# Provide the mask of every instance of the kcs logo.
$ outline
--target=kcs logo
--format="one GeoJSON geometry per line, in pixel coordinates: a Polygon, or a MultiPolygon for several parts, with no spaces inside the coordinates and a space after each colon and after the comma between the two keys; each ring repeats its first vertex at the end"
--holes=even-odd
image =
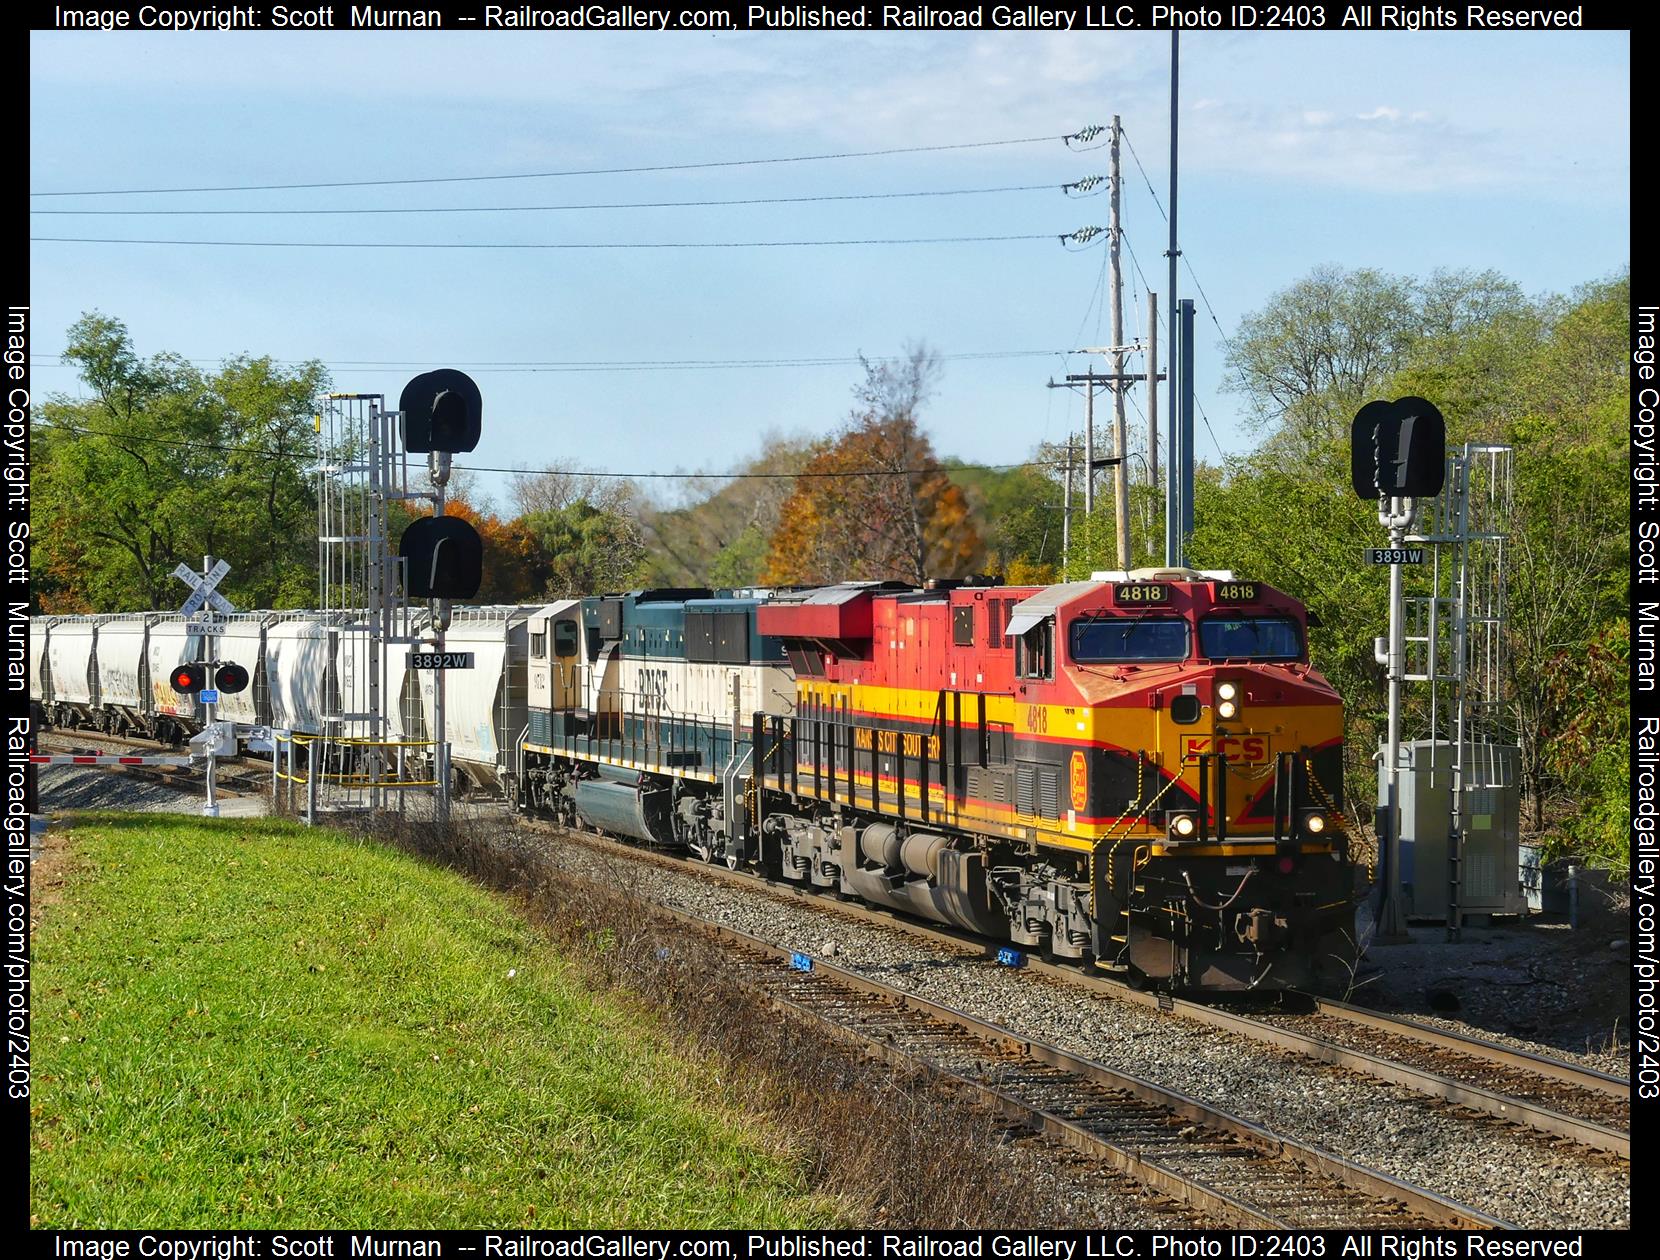
{"type": "Polygon", "coordinates": [[[1209,735],[1188,735],[1181,738],[1182,761],[1193,762],[1200,754],[1213,755],[1220,753],[1226,756],[1231,766],[1253,766],[1266,764],[1269,757],[1269,739],[1264,735],[1214,737],[1209,735]]]}
{"type": "Polygon", "coordinates": [[[1085,812],[1088,801],[1087,765],[1084,752],[1074,750],[1070,759],[1070,797],[1072,809],[1078,812],[1085,812]]]}

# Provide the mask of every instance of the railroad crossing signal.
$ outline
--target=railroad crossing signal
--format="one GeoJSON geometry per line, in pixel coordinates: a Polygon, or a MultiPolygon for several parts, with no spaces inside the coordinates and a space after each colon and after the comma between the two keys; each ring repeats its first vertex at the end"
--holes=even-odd
{"type": "Polygon", "coordinates": [[[215,611],[228,614],[235,611],[235,605],[216,592],[217,585],[229,571],[231,565],[221,559],[203,574],[199,574],[182,562],[174,569],[174,575],[192,589],[192,593],[178,611],[187,619],[200,610],[205,604],[215,611]]]}
{"type": "Polygon", "coordinates": [[[203,665],[192,663],[177,665],[172,671],[170,677],[170,685],[177,694],[193,694],[202,691],[206,686],[206,672],[203,665]]]}
{"type": "Polygon", "coordinates": [[[230,662],[221,662],[216,664],[183,663],[173,668],[169,679],[172,689],[178,694],[195,694],[205,703],[215,703],[219,697],[218,693],[235,694],[245,690],[249,681],[249,672],[244,666],[230,662]],[[212,688],[209,684],[209,670],[212,670],[212,688]]]}

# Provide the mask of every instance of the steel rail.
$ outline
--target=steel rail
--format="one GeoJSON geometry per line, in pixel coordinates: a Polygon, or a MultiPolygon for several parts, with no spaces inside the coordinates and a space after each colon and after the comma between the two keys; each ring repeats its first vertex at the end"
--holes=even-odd
{"type": "Polygon", "coordinates": [[[1439,1048],[1467,1054],[1561,1081],[1575,1087],[1629,1101],[1632,1089],[1628,1079],[1572,1064],[1546,1056],[1421,1023],[1406,1017],[1391,1015],[1306,993],[1318,1014],[1377,1029],[1439,1048]]]}
{"type": "MultiPolygon", "coordinates": [[[[823,960],[813,956],[804,975],[827,977],[838,986],[903,1007],[936,1022],[959,1028],[981,1042],[1119,1092],[1247,1144],[1269,1158],[1284,1159],[1368,1197],[1390,1201],[1443,1226],[1470,1229],[1510,1229],[1514,1226],[1453,1200],[1289,1138],[1185,1095],[823,960]]],[[[1229,1223],[1250,1228],[1291,1229],[1289,1222],[1137,1152],[1110,1142],[1070,1120],[995,1088],[931,1063],[929,1068],[990,1098],[1004,1110],[1037,1119],[1044,1131],[1087,1153],[1098,1154],[1120,1170],[1229,1223]]],[[[666,916],[705,933],[789,964],[803,957],[800,953],[687,911],[653,902],[666,916]]],[[[888,1060],[915,1064],[918,1059],[877,1038],[839,1024],[888,1060]]],[[[826,1018],[805,1005],[794,1006],[821,1023],[826,1018]]]]}
{"type": "MultiPolygon", "coordinates": [[[[1267,1022],[1188,1000],[1137,989],[1121,980],[1058,964],[1021,950],[1021,967],[1067,983],[1211,1027],[1409,1089],[1419,1093],[1629,1160],[1631,1133],[1523,1099],[1267,1022]]],[[[757,888],[835,914],[948,945],[990,959],[1008,946],[941,925],[926,923],[809,891],[789,882],[695,862],[536,819],[532,824],[592,845],[615,848],[668,870],[697,873],[736,888],[757,888]]],[[[1386,1015],[1320,999],[1324,1013],[1481,1060],[1513,1067],[1616,1098],[1615,1086],[1621,1086],[1629,1099],[1629,1084],[1567,1063],[1412,1024],[1406,1026],[1386,1015]]]]}

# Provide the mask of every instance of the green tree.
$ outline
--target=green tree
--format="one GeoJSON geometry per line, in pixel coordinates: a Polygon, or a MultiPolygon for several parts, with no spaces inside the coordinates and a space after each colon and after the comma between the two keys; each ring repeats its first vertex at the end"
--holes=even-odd
{"type": "Polygon", "coordinates": [[[224,593],[244,607],[280,607],[306,603],[315,596],[315,505],[305,468],[314,452],[313,403],[327,385],[326,372],[316,362],[281,371],[269,358],[238,357],[207,374],[173,354],[139,360],[123,323],[92,312],[69,328],[66,358],[77,365],[89,397],[50,397],[42,408],[43,425],[35,432],[33,494],[41,559],[40,602],[47,611],[105,611],[174,608],[186,593],[170,574],[181,560],[195,567],[210,553],[231,563],[224,593]]]}
{"type": "Polygon", "coordinates": [[[522,527],[533,541],[536,550],[531,569],[541,577],[543,594],[551,598],[629,589],[638,579],[645,553],[637,524],[626,514],[579,500],[559,508],[531,513],[514,523],[522,527]]]}
{"type": "Polygon", "coordinates": [[[748,586],[760,581],[767,543],[779,525],[781,508],[794,489],[793,476],[801,471],[818,447],[810,438],[769,433],[762,437],[760,454],[743,464],[736,478],[691,478],[683,488],[685,500],[680,506],[640,505],[639,517],[648,552],[646,581],[651,585],[684,586],[748,586]]]}
{"type": "MultiPolygon", "coordinates": [[[[1508,443],[1515,448],[1514,502],[1509,539],[1508,716],[1520,747],[1530,823],[1581,844],[1589,830],[1606,836],[1612,777],[1569,775],[1569,765],[1611,766],[1611,727],[1575,725],[1590,684],[1566,691],[1547,684],[1569,659],[1583,661],[1622,619],[1629,600],[1629,520],[1624,421],[1630,405],[1626,357],[1630,283],[1624,276],[1587,287],[1570,298],[1528,302],[1497,276],[1442,273],[1425,282],[1326,270],[1292,288],[1244,321],[1229,364],[1268,440],[1254,454],[1231,460],[1219,479],[1199,478],[1191,562],[1265,579],[1305,599],[1322,624],[1310,634],[1315,662],[1343,693],[1348,710],[1350,800],[1365,807],[1375,782],[1371,760],[1384,708],[1384,674],[1373,658],[1372,640],[1388,623],[1384,575],[1359,564],[1361,549],[1382,542],[1373,507],[1356,499],[1348,486],[1348,425],[1358,405],[1370,398],[1419,394],[1436,402],[1447,419],[1451,447],[1467,441],[1508,443]],[[1569,761],[1552,750],[1560,732],[1572,729],[1580,741],[1569,761]]],[[[1408,709],[1407,730],[1427,730],[1427,715],[1408,709]]],[[[1408,571],[1409,595],[1425,575],[1408,571]]],[[[1409,687],[1409,705],[1422,703],[1419,689],[1409,687]]]]}
{"type": "Polygon", "coordinates": [[[1408,363],[1413,348],[1427,341],[1461,337],[1500,318],[1526,311],[1527,303],[1518,287],[1494,272],[1438,271],[1422,282],[1369,269],[1351,270],[1325,265],[1273,297],[1263,309],[1244,318],[1227,349],[1225,387],[1246,396],[1248,416],[1281,456],[1314,457],[1329,443],[1346,439],[1352,414],[1408,363]]]}
{"type": "Polygon", "coordinates": [[[1031,465],[1010,469],[972,468],[952,459],[945,461],[951,480],[965,491],[971,516],[985,541],[985,566],[989,572],[1007,577],[1012,573],[1057,572],[1061,556],[1062,497],[1058,483],[1047,474],[1042,451],[1031,465]]]}

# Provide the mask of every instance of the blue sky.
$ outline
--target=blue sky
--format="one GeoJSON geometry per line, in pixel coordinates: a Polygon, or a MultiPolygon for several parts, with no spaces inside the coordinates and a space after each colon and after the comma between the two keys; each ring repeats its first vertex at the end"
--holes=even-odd
{"type": "MultiPolygon", "coordinates": [[[[209,365],[239,352],[330,363],[336,389],[396,395],[415,372],[446,364],[471,370],[484,392],[486,425],[473,465],[714,472],[741,464],[769,431],[825,433],[848,414],[856,363],[652,371],[662,361],[849,360],[924,342],[951,358],[925,419],[942,454],[1009,463],[1080,423],[1081,401],[1043,383],[1086,362],[1059,352],[1109,339],[1098,296],[1103,247],[1072,251],[1045,241],[791,248],[544,250],[289,249],[40,243],[30,245],[37,396],[78,387],[52,355],[81,311],[96,309],[125,321],[141,354],[174,351],[209,365]],[[577,372],[482,367],[553,362],[615,365],[577,372]]],[[[1167,196],[1169,35],[1131,32],[939,34],[35,33],[30,40],[32,192],[459,176],[722,161],[1059,135],[1118,115],[1161,200],[1167,196]]],[[[1224,330],[1323,262],[1419,275],[1438,267],[1495,268],[1537,295],[1611,275],[1630,260],[1630,42],[1627,33],[1206,33],[1182,37],[1181,244],[1224,330]]],[[[668,172],[388,187],[31,199],[32,209],[254,209],[545,205],[891,193],[1043,185],[1043,191],[703,208],[324,216],[32,216],[31,235],[352,242],[693,242],[1059,234],[1107,222],[1107,199],[1068,200],[1057,186],[1107,169],[1105,148],[1080,153],[1054,141],[897,156],[668,172]]],[[[1201,458],[1249,447],[1240,398],[1219,392],[1223,340],[1201,300],[1199,369],[1201,458]]],[[[1129,246],[1165,305],[1165,225],[1134,160],[1125,154],[1124,226],[1129,246]]],[[[1126,254],[1126,325],[1145,329],[1145,288],[1126,254]]],[[[486,473],[480,487],[499,496],[505,478],[486,473]]],[[[1184,269],[1180,295],[1199,296],[1184,269]]]]}

